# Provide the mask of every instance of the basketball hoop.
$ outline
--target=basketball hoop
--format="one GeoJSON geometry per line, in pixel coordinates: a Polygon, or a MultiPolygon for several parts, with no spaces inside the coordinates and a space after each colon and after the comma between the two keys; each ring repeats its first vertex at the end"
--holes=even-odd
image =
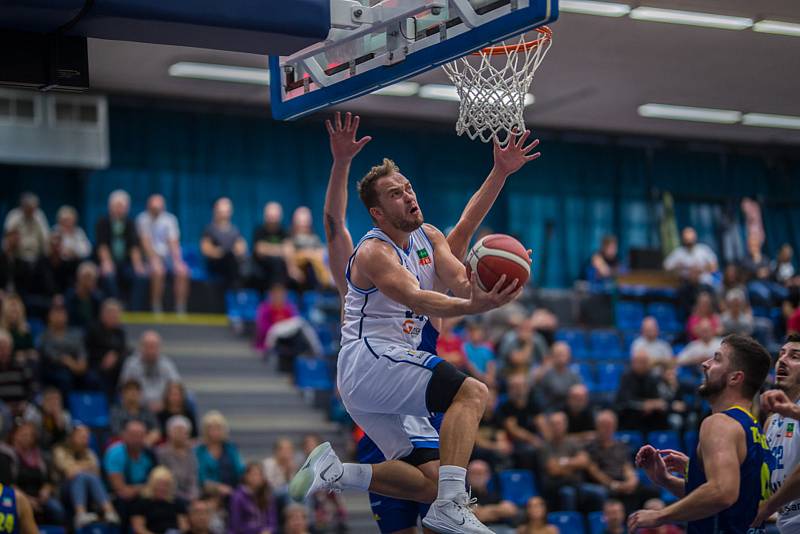
{"type": "Polygon", "coordinates": [[[457,135],[467,134],[471,140],[479,139],[486,143],[494,139],[503,146],[510,140],[513,131],[523,132],[525,128],[523,114],[526,103],[526,97],[536,71],[543,60],[552,43],[552,31],[547,25],[536,29],[539,38],[528,41],[523,34],[515,45],[502,44],[485,48],[447,64],[443,68],[454,85],[460,98],[459,115],[456,125],[457,135]],[[492,65],[492,59],[503,56],[505,60],[495,60],[496,65],[492,65]],[[478,62],[472,57],[480,57],[478,62]]]}

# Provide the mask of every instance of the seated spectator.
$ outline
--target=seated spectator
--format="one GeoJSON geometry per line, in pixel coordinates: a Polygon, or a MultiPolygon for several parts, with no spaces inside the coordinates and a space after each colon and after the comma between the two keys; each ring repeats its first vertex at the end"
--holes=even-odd
{"type": "Polygon", "coordinates": [[[167,440],[155,451],[159,464],[168,468],[174,476],[176,487],[175,492],[177,497],[188,502],[198,498],[200,494],[198,479],[198,464],[192,448],[190,436],[191,422],[185,417],[181,415],[174,415],[169,418],[166,424],[165,433],[167,440]]]}
{"type": "Polygon", "coordinates": [[[486,332],[482,324],[477,321],[471,321],[467,323],[467,340],[463,345],[463,350],[466,357],[466,369],[470,375],[486,384],[491,388],[495,386],[496,382],[496,367],[495,354],[486,338],[486,332]]]}
{"type": "Polygon", "coordinates": [[[542,375],[536,386],[537,393],[542,410],[546,412],[564,410],[567,394],[571,386],[582,383],[581,377],[570,369],[572,355],[569,345],[563,342],[555,342],[551,349],[552,357],[550,366],[542,375]]]}
{"type": "MultiPolygon", "coordinates": [[[[684,530],[680,527],[675,525],[664,525],[654,528],[646,528],[637,530],[642,534],[684,534],[684,530]]],[[[664,509],[666,505],[660,498],[652,498],[645,502],[643,509],[658,511],[664,509]]]]}
{"type": "Polygon", "coordinates": [[[661,379],[653,371],[649,357],[645,351],[635,353],[631,359],[630,368],[622,375],[615,402],[623,428],[627,430],[637,430],[645,433],[655,430],[668,429],[667,416],[669,405],[661,396],[661,379]]]}
{"type": "Polygon", "coordinates": [[[58,389],[52,388],[46,388],[42,394],[40,410],[35,421],[40,438],[41,446],[47,450],[51,450],[53,446],[64,441],[72,431],[72,421],[70,413],[64,408],[62,395],[58,389]]]}
{"type": "Polygon", "coordinates": [[[56,496],[54,483],[55,479],[55,472],[48,454],[39,447],[35,424],[28,422],[23,422],[12,431],[10,443],[17,457],[16,470],[16,487],[25,494],[30,501],[39,524],[62,524],[65,518],[65,513],[63,507],[56,496]]]}
{"type": "Polygon", "coordinates": [[[717,336],[710,320],[700,320],[695,328],[698,338],[687,345],[677,356],[677,366],[697,366],[706,360],[712,358],[715,352],[719,349],[721,342],[721,338],[717,336]]]}
{"type": "Polygon", "coordinates": [[[786,331],[787,335],[800,333],[800,290],[793,288],[788,298],[783,302],[782,309],[783,315],[786,320],[786,331]]]}
{"type": "Polygon", "coordinates": [[[84,339],[88,360],[89,374],[94,376],[94,381],[100,384],[109,401],[113,401],[116,397],[120,374],[124,362],[129,353],[126,334],[121,322],[122,306],[117,299],[105,299],[101,305],[99,320],[90,327],[84,339]]]}
{"type": "Polygon", "coordinates": [[[300,467],[296,461],[295,448],[293,442],[287,438],[279,438],[275,443],[273,447],[273,455],[263,460],[263,467],[266,478],[276,497],[283,498],[288,495],[288,485],[294,475],[300,467]]]}
{"type": "Polygon", "coordinates": [[[150,473],[158,463],[155,456],[146,446],[146,428],[142,422],[137,420],[129,420],[125,426],[120,441],[108,447],[105,452],[103,460],[103,466],[109,487],[113,494],[113,501],[114,507],[120,515],[123,523],[127,522],[131,510],[131,506],[140,496],[150,473]]]}
{"type": "Polygon", "coordinates": [[[168,420],[177,415],[183,416],[190,422],[190,435],[192,439],[198,436],[196,419],[194,411],[189,403],[184,386],[179,382],[172,382],[167,385],[164,391],[162,410],[157,413],[157,417],[161,433],[166,436],[166,427],[168,420]]]}
{"type": "Polygon", "coordinates": [[[84,425],[79,424],[72,431],[67,442],[56,447],[54,451],[54,464],[63,482],[63,493],[75,512],[74,524],[76,530],[98,520],[98,516],[88,511],[90,503],[102,509],[105,521],[112,523],[119,523],[120,519],[113,507],[101,477],[99,460],[93,450],[89,447],[90,429],[84,425]]]}
{"type": "Polygon", "coordinates": [[[590,281],[602,281],[614,279],[619,275],[622,265],[619,256],[617,236],[612,235],[605,235],[602,240],[600,249],[592,255],[590,262],[591,268],[589,278],[590,281]]]}
{"type": "Polygon", "coordinates": [[[115,190],[110,195],[108,201],[108,214],[102,217],[97,221],[95,229],[96,253],[100,268],[100,273],[104,286],[104,292],[109,295],[118,298],[122,295],[126,295],[134,289],[134,285],[139,285],[139,280],[146,276],[146,270],[141,251],[139,238],[133,220],[129,217],[130,199],[128,193],[122,190],[115,190]]]}
{"type": "Polygon", "coordinates": [[[177,218],[173,214],[166,211],[165,200],[161,194],[154,194],[148,198],[146,211],[139,214],[136,220],[136,224],[150,277],[150,304],[154,313],[161,313],[163,309],[163,297],[166,275],[170,272],[173,276],[173,288],[176,314],[186,314],[189,294],[189,270],[183,259],[180,241],[180,232],[177,218]]]}
{"type": "Polygon", "coordinates": [[[260,463],[249,463],[246,468],[241,483],[231,497],[228,532],[232,534],[254,534],[277,533],[278,527],[278,520],[277,505],[260,463]]]}
{"type": "Polygon", "coordinates": [[[78,263],[90,257],[92,250],[91,244],[83,229],[78,224],[78,214],[76,209],[71,206],[65,205],[58,209],[56,217],[57,221],[52,229],[52,233],[60,236],[60,251],[62,260],[73,265],[73,273],[78,263]]]}
{"type": "Polygon", "coordinates": [[[256,329],[255,344],[256,349],[261,350],[270,350],[274,348],[267,342],[270,331],[274,325],[280,322],[299,316],[299,313],[295,305],[288,301],[288,294],[285,286],[281,284],[275,284],[270,287],[267,297],[259,306],[257,310],[255,325],[256,329]]]}
{"type": "Polygon", "coordinates": [[[77,264],[63,260],[61,238],[60,234],[55,233],[51,233],[47,254],[42,261],[47,278],[48,288],[52,294],[64,294],[74,283],[77,264]]]}
{"type": "Polygon", "coordinates": [[[724,298],[728,291],[735,289],[740,289],[744,291],[746,289],[742,281],[742,275],[738,266],[734,263],[729,263],[723,271],[721,284],[717,292],[718,300],[724,303],[724,298]]]}
{"type": "Polygon", "coordinates": [[[143,489],[140,497],[131,505],[130,519],[131,531],[135,534],[163,534],[178,530],[183,531],[188,528],[188,521],[186,515],[186,504],[175,496],[175,481],[171,472],[165,466],[157,466],[150,473],[146,485],[143,489]]]}
{"type": "Polygon", "coordinates": [[[558,528],[549,523],[547,516],[548,511],[546,502],[543,498],[536,496],[529,499],[526,506],[524,522],[516,529],[516,534],[559,534],[558,528]]]}
{"type": "Polygon", "coordinates": [[[480,422],[472,455],[472,459],[480,459],[486,461],[495,469],[507,463],[507,459],[511,457],[514,451],[514,447],[506,431],[502,428],[503,422],[498,420],[497,401],[496,389],[489,389],[489,395],[484,412],[480,422]]]}
{"type": "Polygon", "coordinates": [[[300,278],[298,281],[303,288],[316,289],[331,287],[332,283],[331,276],[325,260],[326,251],[321,239],[313,230],[311,210],[305,206],[300,206],[293,212],[291,231],[291,239],[293,247],[292,261],[295,265],[295,269],[300,278]]]}
{"type": "Polygon", "coordinates": [[[209,501],[201,499],[195,499],[189,504],[188,511],[188,528],[182,532],[185,534],[219,534],[219,532],[212,530],[212,506],[209,501]]]}
{"type": "Polygon", "coordinates": [[[194,449],[198,461],[199,473],[198,481],[202,492],[211,495],[225,497],[230,496],[237,485],[244,471],[244,466],[237,447],[229,441],[227,421],[221,413],[215,410],[209,412],[203,417],[201,427],[201,434],[202,442],[194,449]]]}
{"type": "Polygon", "coordinates": [[[131,380],[135,380],[142,386],[143,400],[150,410],[156,413],[162,409],[163,397],[166,386],[172,382],[180,382],[180,376],[174,363],[166,356],[161,354],[161,337],[155,330],[145,330],[140,337],[139,351],[125,360],[120,377],[120,381],[125,382],[131,380]]]}
{"type": "Polygon", "coordinates": [[[20,197],[20,205],[10,210],[6,216],[4,224],[4,231],[14,229],[19,232],[19,258],[25,262],[30,268],[45,257],[48,251],[50,237],[49,232],[49,226],[45,214],[39,207],[39,197],[31,192],[24,192],[20,197]]]}
{"type": "Polygon", "coordinates": [[[647,498],[659,495],[659,490],[651,486],[647,487],[640,484],[637,472],[631,460],[631,453],[627,445],[615,439],[618,423],[616,414],[610,410],[604,410],[598,413],[596,420],[597,431],[596,438],[587,445],[587,453],[592,463],[588,473],[592,480],[606,488],[608,494],[624,502],[627,510],[636,511],[647,498]]]}
{"type": "Polygon", "coordinates": [[[725,296],[725,311],[721,314],[722,330],[722,335],[734,334],[751,335],[754,330],[754,320],[752,312],[748,304],[745,293],[739,289],[732,289],[725,296]]]}
{"type": "Polygon", "coordinates": [[[593,438],[595,429],[595,418],[590,403],[589,390],[584,384],[575,384],[569,388],[567,396],[565,413],[568,419],[568,434],[571,438],[583,441],[593,438]]]}
{"type": "Polygon", "coordinates": [[[719,315],[714,308],[714,302],[711,293],[703,291],[699,293],[691,314],[687,322],[687,333],[690,341],[694,340],[698,338],[697,327],[700,321],[707,320],[716,335],[719,335],[722,331],[722,323],[719,315]]]}
{"type": "Polygon", "coordinates": [[[205,259],[209,272],[221,278],[227,288],[235,287],[239,282],[240,276],[240,265],[244,260],[247,253],[247,244],[237,227],[231,223],[233,212],[233,206],[231,200],[223,196],[214,203],[212,221],[205,227],[200,244],[201,252],[205,259]]]}
{"type": "Polygon", "coordinates": [[[517,468],[524,468],[533,469],[535,465],[536,448],[543,444],[542,437],[547,435],[548,427],[544,416],[532,392],[529,377],[525,374],[517,373],[508,377],[507,382],[508,400],[499,407],[497,413],[497,420],[501,428],[505,430],[513,445],[514,453],[514,463],[517,468]]]}
{"type": "Polygon", "coordinates": [[[155,416],[144,403],[141,384],[135,380],[128,380],[122,384],[120,396],[120,403],[111,407],[110,418],[110,428],[114,436],[121,436],[129,421],[139,421],[145,426],[146,430],[145,444],[151,447],[160,441],[161,435],[159,424],[155,416]]]}
{"type": "Polygon", "coordinates": [[[297,504],[291,504],[284,509],[284,534],[310,534],[307,510],[304,506],[297,504]]]}
{"type": "Polygon", "coordinates": [[[604,534],[627,534],[625,507],[621,501],[617,500],[607,500],[603,506],[603,521],[605,525],[605,529],[601,532],[604,534]]]}
{"type": "Polygon", "coordinates": [[[103,297],[97,287],[98,273],[96,265],[89,261],[84,261],[77,268],[76,282],[75,287],[68,290],[65,296],[65,304],[70,318],[70,326],[85,329],[97,321],[103,297]]]}
{"type": "Polygon", "coordinates": [[[34,342],[30,326],[27,320],[25,306],[19,295],[13,293],[5,296],[2,301],[2,314],[0,314],[0,327],[6,330],[12,337],[14,349],[14,357],[15,361],[22,365],[31,366],[38,360],[38,354],[35,349],[34,342]]]}
{"type": "Polygon", "coordinates": [[[442,321],[441,328],[436,344],[436,350],[439,357],[448,362],[457,368],[463,370],[466,366],[466,359],[463,347],[463,341],[458,335],[453,332],[453,329],[460,320],[460,318],[447,318],[442,321]]]}
{"type": "Polygon", "coordinates": [[[268,288],[275,284],[287,285],[292,280],[297,280],[302,277],[293,260],[294,248],[289,234],[282,225],[283,211],[282,206],[277,202],[269,202],[264,206],[263,223],[255,228],[253,234],[253,258],[256,270],[256,279],[259,288],[268,288]]]}
{"type": "Polygon", "coordinates": [[[41,301],[47,301],[53,293],[54,287],[52,276],[43,258],[39,258],[33,263],[27,262],[23,257],[20,226],[16,223],[10,227],[5,227],[4,236],[0,253],[0,287],[10,292],[16,292],[28,302],[30,307],[44,307],[41,301]]]}
{"type": "Polygon", "coordinates": [[[58,388],[65,397],[74,389],[90,387],[94,384],[86,384],[88,365],[82,338],[80,331],[70,328],[67,310],[60,299],[54,298],[48,314],[47,325],[39,340],[39,353],[41,357],[42,379],[44,383],[58,388]]]}
{"type": "Polygon", "coordinates": [[[772,279],[772,269],[769,259],[762,253],[762,240],[757,236],[749,236],[747,242],[747,253],[740,263],[747,282],[747,288],[750,296],[750,300],[755,306],[770,307],[779,303],[788,295],[784,286],[772,279]]]}
{"type": "Polygon", "coordinates": [[[586,477],[591,467],[591,461],[587,453],[581,449],[580,445],[567,437],[567,418],[563,412],[556,412],[549,415],[548,420],[550,428],[547,443],[539,450],[541,470],[542,493],[549,502],[558,505],[560,510],[570,510],[593,511],[600,509],[606,493],[602,486],[586,482],[586,477]]]}
{"type": "Polygon", "coordinates": [[[518,512],[517,507],[511,502],[502,499],[500,495],[490,484],[492,477],[492,472],[489,464],[481,460],[473,460],[467,466],[467,483],[471,490],[471,496],[477,500],[473,509],[478,520],[487,525],[498,523],[504,523],[514,518],[518,512]]]}
{"type": "Polygon", "coordinates": [[[540,365],[549,351],[547,342],[541,334],[536,331],[535,324],[531,317],[522,317],[513,329],[507,329],[506,333],[502,335],[497,346],[497,355],[507,374],[530,371],[531,365],[540,365]]]}
{"type": "Polygon", "coordinates": [[[13,355],[14,348],[12,336],[6,331],[0,328],[0,402],[11,405],[26,401],[30,398],[32,385],[31,375],[30,371],[17,363],[13,355]]]}
{"type": "Polygon", "coordinates": [[[689,279],[692,271],[699,273],[699,283],[703,285],[713,285],[711,274],[718,270],[718,263],[717,256],[708,245],[697,242],[697,234],[693,227],[687,227],[682,230],[681,237],[681,245],[671,252],[664,261],[664,269],[676,273],[684,280],[689,279]]]}
{"type": "Polygon", "coordinates": [[[779,250],[775,260],[771,265],[772,277],[776,282],[785,286],[796,286],[800,281],[793,263],[793,249],[790,244],[784,243],[779,250]]]}
{"type": "Polygon", "coordinates": [[[657,366],[669,365],[674,359],[672,347],[665,341],[659,338],[659,325],[656,319],[652,316],[648,316],[643,319],[641,326],[641,335],[635,339],[631,347],[631,355],[637,352],[646,352],[652,365],[657,366]]]}

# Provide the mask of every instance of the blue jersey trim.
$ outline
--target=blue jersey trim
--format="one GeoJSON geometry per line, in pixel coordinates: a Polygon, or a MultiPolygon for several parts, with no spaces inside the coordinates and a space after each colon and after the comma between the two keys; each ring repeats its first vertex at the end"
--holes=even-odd
{"type": "Polygon", "coordinates": [[[362,306],[360,311],[361,315],[361,317],[359,321],[359,331],[358,336],[359,340],[362,336],[363,328],[363,323],[366,316],[365,311],[364,311],[366,306],[368,302],[368,294],[364,296],[364,302],[362,306]]]}

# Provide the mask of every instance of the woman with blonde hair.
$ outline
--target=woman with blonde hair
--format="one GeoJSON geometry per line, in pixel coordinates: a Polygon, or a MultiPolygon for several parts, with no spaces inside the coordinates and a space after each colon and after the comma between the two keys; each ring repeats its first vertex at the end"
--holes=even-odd
{"type": "Polygon", "coordinates": [[[202,418],[201,427],[201,442],[195,449],[199,470],[199,483],[202,490],[209,495],[226,497],[230,496],[240,479],[244,471],[244,464],[237,447],[229,441],[227,421],[220,411],[212,410],[202,418]]]}
{"type": "Polygon", "coordinates": [[[2,302],[2,312],[0,315],[0,327],[8,331],[12,336],[15,358],[19,364],[25,364],[36,360],[37,356],[34,343],[35,343],[31,329],[26,316],[26,309],[24,303],[19,295],[12,293],[7,295],[2,302]]]}
{"type": "Polygon", "coordinates": [[[175,481],[171,472],[165,466],[158,466],[151,471],[146,485],[142,492],[142,497],[135,502],[132,508],[130,521],[133,534],[163,534],[168,531],[180,530],[185,532],[188,528],[188,522],[185,503],[175,497],[175,481]]]}

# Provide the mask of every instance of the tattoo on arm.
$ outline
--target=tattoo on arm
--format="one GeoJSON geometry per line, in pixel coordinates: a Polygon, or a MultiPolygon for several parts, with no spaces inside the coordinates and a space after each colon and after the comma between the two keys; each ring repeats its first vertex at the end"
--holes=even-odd
{"type": "Polygon", "coordinates": [[[328,233],[328,237],[329,241],[333,241],[337,235],[337,231],[335,222],[335,218],[329,214],[325,216],[325,221],[328,233]]]}

